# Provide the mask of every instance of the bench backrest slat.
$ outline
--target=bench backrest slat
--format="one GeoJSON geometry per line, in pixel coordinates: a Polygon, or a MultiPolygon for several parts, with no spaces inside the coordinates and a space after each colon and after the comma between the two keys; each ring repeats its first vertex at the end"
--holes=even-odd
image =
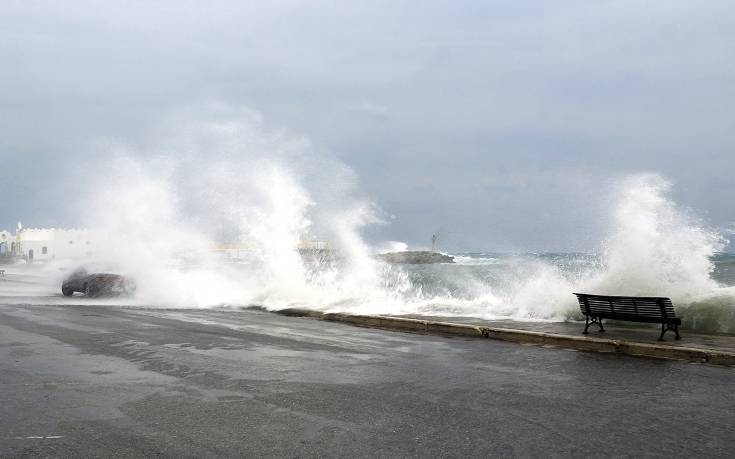
{"type": "Polygon", "coordinates": [[[587,315],[603,315],[630,316],[652,318],[675,318],[676,316],[671,299],[663,297],[635,297],[613,296],[582,294],[574,293],[578,298],[581,311],[587,315]]]}

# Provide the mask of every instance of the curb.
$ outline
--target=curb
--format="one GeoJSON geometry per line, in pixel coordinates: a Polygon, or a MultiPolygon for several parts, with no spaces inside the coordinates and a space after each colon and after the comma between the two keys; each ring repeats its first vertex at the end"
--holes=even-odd
{"type": "Polygon", "coordinates": [[[449,335],[491,339],[526,344],[566,348],[584,351],[614,353],[653,358],[678,360],[719,365],[735,366],[735,353],[720,351],[713,349],[702,349],[599,338],[566,335],[505,328],[478,326],[445,322],[376,315],[356,315],[341,313],[326,313],[304,309],[285,309],[275,312],[284,316],[301,317],[343,323],[365,327],[401,330],[428,334],[449,335]]]}

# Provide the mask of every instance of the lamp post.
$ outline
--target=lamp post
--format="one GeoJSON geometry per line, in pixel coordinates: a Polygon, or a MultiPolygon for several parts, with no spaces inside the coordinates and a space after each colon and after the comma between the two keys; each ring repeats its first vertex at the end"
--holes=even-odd
{"type": "Polygon", "coordinates": [[[21,256],[23,255],[22,248],[22,242],[21,244],[22,238],[22,224],[19,220],[17,224],[16,235],[16,254],[21,256]]]}

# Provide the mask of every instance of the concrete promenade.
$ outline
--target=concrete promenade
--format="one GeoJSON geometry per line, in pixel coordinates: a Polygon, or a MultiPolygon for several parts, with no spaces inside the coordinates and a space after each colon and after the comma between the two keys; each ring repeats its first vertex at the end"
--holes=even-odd
{"type": "Polygon", "coordinates": [[[343,323],[287,317],[255,310],[165,310],[77,304],[57,305],[1,304],[0,319],[0,457],[623,457],[730,457],[735,447],[735,400],[732,396],[735,368],[522,345],[496,340],[417,334],[351,326],[343,323]]]}
{"type": "Polygon", "coordinates": [[[735,336],[722,334],[701,334],[682,331],[682,340],[675,340],[671,333],[662,341],[658,341],[659,329],[655,326],[640,326],[626,322],[608,322],[604,333],[592,329],[588,335],[582,335],[583,324],[571,322],[562,323],[552,322],[489,321],[464,317],[444,317],[360,315],[337,313],[324,313],[317,311],[294,309],[278,311],[284,315],[348,323],[353,325],[433,334],[454,335],[491,339],[549,347],[559,347],[585,351],[622,353],[627,355],[680,360],[721,365],[735,366],[735,336]]]}
{"type": "MultiPolygon", "coordinates": [[[[730,353],[735,353],[735,336],[728,334],[708,334],[698,333],[687,330],[680,330],[682,340],[675,340],[673,332],[667,332],[662,343],[657,340],[661,329],[659,324],[651,325],[608,321],[604,321],[605,333],[600,333],[596,325],[590,326],[588,335],[582,335],[585,323],[569,322],[539,322],[501,321],[489,321],[470,318],[449,317],[441,320],[476,325],[523,330],[535,332],[583,337],[599,338],[626,341],[631,341],[655,345],[712,350],[730,353]]],[[[435,316],[432,320],[438,320],[435,316]]]]}

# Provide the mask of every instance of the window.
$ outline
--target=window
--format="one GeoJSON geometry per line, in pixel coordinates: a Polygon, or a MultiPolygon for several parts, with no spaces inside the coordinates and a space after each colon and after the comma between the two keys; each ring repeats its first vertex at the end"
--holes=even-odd
{"type": "Polygon", "coordinates": [[[42,248],[42,254],[45,254],[43,255],[47,254],[47,247],[45,246],[43,247],[42,248]]]}

